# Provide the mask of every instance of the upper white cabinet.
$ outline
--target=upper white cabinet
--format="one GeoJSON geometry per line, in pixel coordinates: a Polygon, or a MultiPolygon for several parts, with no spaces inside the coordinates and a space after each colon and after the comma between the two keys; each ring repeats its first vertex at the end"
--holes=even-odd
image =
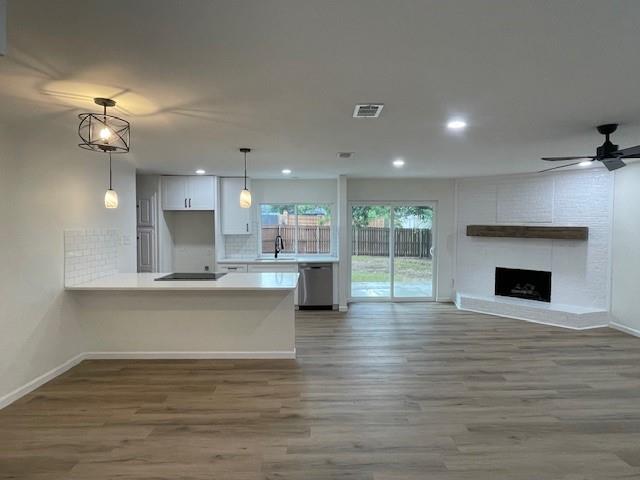
{"type": "Polygon", "coordinates": [[[183,176],[162,176],[162,204],[163,210],[183,210],[188,209],[187,190],[187,177],[183,176]]]}
{"type": "Polygon", "coordinates": [[[187,185],[188,191],[189,209],[196,210],[215,210],[215,177],[211,176],[189,176],[187,185]]]}
{"type": "Polygon", "coordinates": [[[163,210],[215,210],[215,177],[211,176],[162,176],[162,204],[163,210]]]}
{"type": "MultiPolygon", "coordinates": [[[[235,234],[250,234],[252,231],[252,214],[253,208],[241,208],[239,204],[240,193],[244,187],[244,178],[222,178],[220,182],[221,193],[220,197],[221,201],[221,225],[222,233],[226,235],[235,234]]],[[[250,189],[249,180],[246,186],[250,189]]]]}

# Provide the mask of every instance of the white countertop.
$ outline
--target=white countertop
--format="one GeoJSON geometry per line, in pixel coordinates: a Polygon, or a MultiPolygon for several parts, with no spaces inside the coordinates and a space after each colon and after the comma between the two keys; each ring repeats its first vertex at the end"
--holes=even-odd
{"type": "Polygon", "coordinates": [[[291,272],[281,272],[279,273],[229,273],[215,281],[155,281],[155,278],[167,275],[167,273],[123,273],[100,278],[86,283],[65,287],[66,290],[91,291],[160,291],[164,290],[175,291],[287,291],[294,290],[297,286],[299,274],[291,272]]]}
{"type": "Polygon", "coordinates": [[[217,263],[222,264],[226,264],[230,263],[237,264],[248,264],[279,263],[287,264],[308,263],[338,263],[339,261],[337,257],[333,256],[321,256],[315,255],[313,256],[290,256],[280,257],[276,259],[272,256],[271,257],[249,258],[229,258],[217,260],[217,263]]]}

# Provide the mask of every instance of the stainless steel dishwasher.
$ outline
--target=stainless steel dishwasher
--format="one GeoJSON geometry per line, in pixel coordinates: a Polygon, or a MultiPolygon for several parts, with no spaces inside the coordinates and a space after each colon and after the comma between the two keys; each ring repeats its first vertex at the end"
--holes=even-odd
{"type": "Polygon", "coordinates": [[[300,309],[333,309],[333,279],[332,264],[299,264],[299,271],[300,277],[298,286],[299,304],[300,309]]]}

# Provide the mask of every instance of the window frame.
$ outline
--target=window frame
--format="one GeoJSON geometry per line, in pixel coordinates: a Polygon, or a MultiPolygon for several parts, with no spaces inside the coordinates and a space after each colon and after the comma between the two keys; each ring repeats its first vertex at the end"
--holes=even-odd
{"type": "Polygon", "coordinates": [[[295,238],[294,242],[295,248],[293,252],[280,253],[278,258],[294,258],[300,256],[310,257],[317,256],[334,256],[335,242],[335,235],[336,231],[333,224],[335,204],[330,202],[265,202],[259,204],[257,213],[258,219],[258,234],[257,249],[259,258],[270,258],[272,254],[262,252],[263,237],[262,210],[262,205],[275,206],[293,206],[296,218],[295,227],[295,238]],[[299,222],[298,205],[314,205],[328,208],[331,220],[330,227],[330,233],[329,237],[330,245],[329,252],[325,253],[305,253],[301,254],[298,250],[299,244],[299,222]]]}

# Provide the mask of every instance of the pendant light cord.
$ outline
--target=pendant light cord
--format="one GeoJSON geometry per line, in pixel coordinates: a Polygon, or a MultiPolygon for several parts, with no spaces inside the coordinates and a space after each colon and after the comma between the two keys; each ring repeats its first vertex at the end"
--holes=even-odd
{"type": "Polygon", "coordinates": [[[111,151],[109,151],[109,190],[112,190],[112,164],[111,151]]]}
{"type": "Polygon", "coordinates": [[[247,153],[245,150],[244,155],[244,190],[247,190],[246,184],[247,178],[247,153]]]}

